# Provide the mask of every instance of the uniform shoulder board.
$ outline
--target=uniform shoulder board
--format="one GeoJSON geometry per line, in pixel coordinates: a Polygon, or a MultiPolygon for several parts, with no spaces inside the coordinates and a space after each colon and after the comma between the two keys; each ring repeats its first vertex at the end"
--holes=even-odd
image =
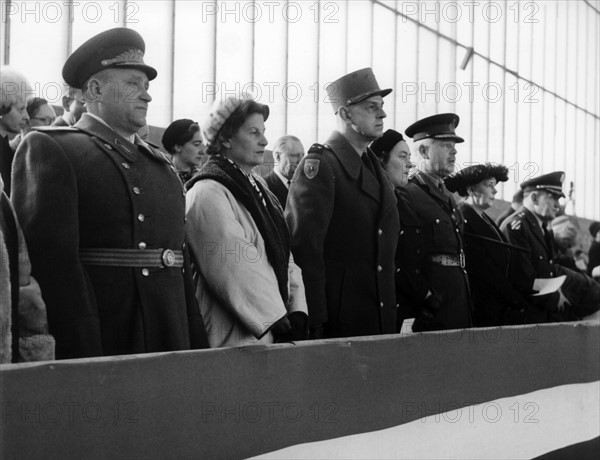
{"type": "Polygon", "coordinates": [[[327,144],[323,144],[316,143],[312,144],[307,153],[310,154],[321,154],[326,150],[330,150],[330,148],[327,144]]]}
{"type": "Polygon", "coordinates": [[[74,132],[78,131],[77,129],[71,126],[44,126],[40,127],[36,127],[31,129],[35,131],[46,132],[53,132],[57,131],[68,132],[74,132]]]}

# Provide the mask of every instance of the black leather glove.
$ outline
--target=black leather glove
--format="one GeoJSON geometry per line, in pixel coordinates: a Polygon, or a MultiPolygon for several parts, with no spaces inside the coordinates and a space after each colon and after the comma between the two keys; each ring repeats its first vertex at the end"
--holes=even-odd
{"type": "Polygon", "coordinates": [[[287,331],[282,333],[276,334],[276,339],[277,343],[306,340],[308,337],[308,316],[302,312],[293,312],[287,315],[287,319],[290,325],[290,329],[287,331]]]}
{"type": "Polygon", "coordinates": [[[288,315],[289,321],[291,325],[291,336],[293,341],[307,340],[309,336],[308,317],[305,313],[301,312],[293,312],[288,315]]]}
{"type": "Polygon", "coordinates": [[[433,293],[422,302],[419,312],[416,317],[412,328],[414,332],[427,331],[431,331],[441,329],[441,325],[436,320],[437,314],[441,305],[441,300],[433,293]]]}
{"type": "Polygon", "coordinates": [[[291,325],[286,315],[272,325],[271,329],[274,335],[281,335],[287,333],[291,330],[291,325]]]}

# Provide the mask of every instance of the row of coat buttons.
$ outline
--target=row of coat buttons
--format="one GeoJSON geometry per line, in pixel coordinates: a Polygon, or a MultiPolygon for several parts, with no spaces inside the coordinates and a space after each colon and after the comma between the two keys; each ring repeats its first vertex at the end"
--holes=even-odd
{"type": "MultiPolygon", "coordinates": [[[[415,268],[415,273],[418,274],[422,273],[421,272],[421,270],[417,268],[416,270],[415,268]]],[[[401,269],[400,268],[396,268],[396,273],[400,273],[401,271],[401,269]]]]}

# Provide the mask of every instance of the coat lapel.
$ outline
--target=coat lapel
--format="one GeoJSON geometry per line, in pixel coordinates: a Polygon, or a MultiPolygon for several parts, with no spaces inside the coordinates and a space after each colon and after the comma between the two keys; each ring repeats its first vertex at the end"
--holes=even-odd
{"type": "MultiPolygon", "coordinates": [[[[360,157],[354,148],[341,133],[335,131],[327,141],[325,145],[330,148],[348,175],[355,181],[359,181],[361,189],[364,193],[368,195],[376,201],[380,203],[380,186],[376,178],[369,174],[361,174],[363,164],[360,157]]],[[[376,169],[379,165],[374,165],[376,169]]]]}
{"type": "Polygon", "coordinates": [[[435,199],[440,202],[447,207],[455,207],[454,199],[448,194],[443,193],[438,186],[435,181],[426,174],[425,174],[420,171],[418,171],[412,176],[411,181],[421,186],[427,188],[428,193],[435,199]]]}
{"type": "Polygon", "coordinates": [[[548,248],[541,228],[536,218],[531,211],[524,207],[519,210],[519,212],[524,212],[525,219],[527,219],[534,234],[541,244],[545,249],[547,253],[550,253],[549,248],[548,248]]]}

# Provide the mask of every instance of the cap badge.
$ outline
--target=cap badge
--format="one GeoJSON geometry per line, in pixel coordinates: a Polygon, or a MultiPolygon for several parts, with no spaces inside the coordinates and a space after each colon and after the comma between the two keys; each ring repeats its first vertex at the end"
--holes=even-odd
{"type": "Polygon", "coordinates": [[[111,59],[102,60],[101,63],[102,66],[110,66],[116,64],[121,65],[144,64],[143,58],[144,54],[141,50],[137,49],[130,49],[111,59]]]}

